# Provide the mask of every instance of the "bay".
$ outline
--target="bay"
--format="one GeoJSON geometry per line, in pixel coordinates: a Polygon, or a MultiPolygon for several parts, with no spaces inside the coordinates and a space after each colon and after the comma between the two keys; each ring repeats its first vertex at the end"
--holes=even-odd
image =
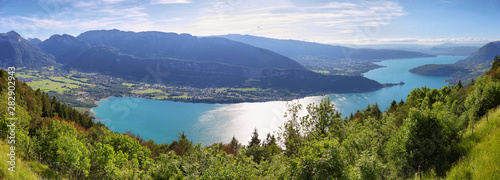
{"type": "MultiPolygon", "coordinates": [[[[115,132],[123,133],[128,130],[138,133],[145,140],[152,139],[157,143],[169,143],[176,140],[179,132],[184,132],[193,143],[201,142],[204,146],[217,142],[228,143],[234,135],[244,145],[248,144],[253,129],[257,128],[261,139],[264,139],[266,134],[276,132],[285,121],[283,117],[287,102],[279,101],[256,103],[214,104],[176,102],[128,97],[112,97],[96,103],[100,106],[92,109],[96,117],[100,118],[105,125],[115,132]]],[[[448,77],[432,77],[417,75],[407,71],[412,68],[427,64],[451,64],[467,57],[463,56],[438,56],[436,57],[407,59],[387,60],[375,63],[384,67],[367,72],[364,76],[382,83],[397,83],[402,82],[406,84],[381,89],[373,92],[357,93],[332,94],[324,96],[316,96],[295,100],[305,106],[310,103],[319,103],[322,99],[329,97],[343,116],[347,116],[359,109],[364,109],[367,105],[377,103],[382,110],[386,110],[393,100],[400,101],[401,99],[405,100],[410,91],[415,88],[426,86],[432,88],[440,88],[448,84],[444,81],[448,77]]],[[[305,110],[300,113],[304,114],[305,110]]]]}

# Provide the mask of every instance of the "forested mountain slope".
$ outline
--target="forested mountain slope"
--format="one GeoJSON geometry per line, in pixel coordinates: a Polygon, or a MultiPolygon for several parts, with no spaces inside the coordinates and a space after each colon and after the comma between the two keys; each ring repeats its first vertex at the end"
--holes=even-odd
{"type": "Polygon", "coordinates": [[[372,63],[378,61],[392,59],[404,59],[424,57],[433,57],[434,55],[427,54],[419,52],[406,50],[383,49],[353,48],[345,46],[323,44],[296,40],[284,40],[253,36],[249,35],[229,34],[230,35],[217,36],[248,44],[253,46],[271,50],[280,54],[288,57],[298,62],[306,68],[333,75],[341,75],[362,76],[362,74],[374,69],[381,67],[380,66],[372,63]]]}
{"type": "Polygon", "coordinates": [[[63,74],[76,69],[82,72],[98,73],[141,83],[155,83],[171,86],[188,86],[196,88],[248,88],[265,88],[275,90],[292,91],[301,95],[325,93],[362,92],[377,90],[385,86],[377,82],[363,77],[337,76],[330,76],[316,73],[306,69],[298,63],[291,59],[271,51],[242,43],[216,37],[205,37],[201,38],[185,34],[154,32],[128,32],[116,30],[87,31],[76,37],[65,34],[52,36],[48,39],[36,45],[22,38],[18,33],[12,32],[2,34],[0,44],[0,65],[6,67],[13,64],[17,67],[38,68],[45,67],[63,74]]]}
{"type": "Polygon", "coordinates": [[[71,35],[64,34],[62,35],[53,35],[48,39],[44,41],[39,44],[40,48],[49,53],[55,56],[55,60],[59,63],[63,64],[67,64],[71,62],[82,54],[86,51],[91,48],[90,44],[87,42],[79,40],[71,35]]]}
{"type": "Polygon", "coordinates": [[[216,37],[197,37],[186,34],[182,34],[158,32],[128,32],[116,30],[98,30],[94,31],[88,31],[81,34],[76,38],[88,42],[93,46],[100,45],[105,45],[118,48],[122,52],[143,58],[169,58],[198,61],[215,62],[233,65],[257,68],[292,69],[304,69],[300,64],[288,58],[266,49],[259,48],[238,42],[216,37]]]}
{"type": "Polygon", "coordinates": [[[215,62],[201,61],[192,61],[167,58],[141,58],[134,56],[121,53],[115,48],[107,46],[97,46],[90,49],[75,60],[66,66],[86,72],[99,72],[119,77],[132,78],[142,82],[147,76],[150,83],[165,83],[203,88],[208,87],[257,87],[262,88],[285,89],[296,92],[304,91],[317,92],[362,92],[376,90],[384,87],[380,83],[363,77],[340,76],[324,75],[303,69],[279,69],[265,68],[265,69],[234,65],[215,62]]]}
{"type": "Polygon", "coordinates": [[[19,34],[14,31],[12,31],[5,33],[0,33],[0,67],[5,68],[9,66],[16,66],[20,67],[23,66],[33,68],[40,68],[46,66],[52,66],[56,64],[54,57],[47,53],[42,50],[34,44],[22,38],[19,34]]]}
{"type": "Polygon", "coordinates": [[[345,59],[361,60],[368,61],[392,59],[412,58],[423,57],[431,57],[432,55],[422,53],[413,51],[401,50],[377,49],[359,48],[361,49],[352,48],[344,46],[322,44],[295,40],[284,40],[261,37],[246,35],[231,34],[227,35],[219,36],[232,40],[271,50],[278,53],[297,60],[304,56],[318,56],[336,60],[345,59]]]}

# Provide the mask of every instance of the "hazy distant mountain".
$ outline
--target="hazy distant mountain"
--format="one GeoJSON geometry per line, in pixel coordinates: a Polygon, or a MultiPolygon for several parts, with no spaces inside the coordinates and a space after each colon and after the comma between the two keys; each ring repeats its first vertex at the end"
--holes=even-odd
{"type": "Polygon", "coordinates": [[[445,43],[441,44],[433,47],[443,48],[454,47],[475,47],[479,48],[483,46],[488,43],[445,43]]]}
{"type": "Polygon", "coordinates": [[[478,49],[478,50],[467,58],[459,61],[454,64],[440,65],[426,65],[411,69],[410,72],[416,73],[422,75],[432,76],[436,76],[445,75],[455,79],[450,82],[456,82],[460,79],[461,80],[467,80],[478,76],[483,74],[485,70],[490,69],[493,59],[496,55],[500,55],[500,41],[494,41],[496,42],[491,42],[478,49]]]}
{"type": "Polygon", "coordinates": [[[425,49],[429,49],[435,46],[431,45],[419,44],[361,44],[357,45],[353,44],[343,44],[341,45],[353,48],[360,48],[379,49],[386,49],[405,50],[425,49]]]}
{"type": "Polygon", "coordinates": [[[40,44],[42,41],[40,39],[36,38],[29,38],[26,40],[36,45],[40,44]]]}
{"type": "Polygon", "coordinates": [[[49,53],[55,56],[55,60],[59,63],[65,64],[71,62],[86,51],[91,47],[89,43],[78,39],[70,35],[65,34],[61,35],[53,35],[48,39],[39,44],[40,48],[49,53]]]}
{"type": "Polygon", "coordinates": [[[492,66],[491,65],[493,59],[496,55],[500,55],[500,41],[494,41],[496,42],[491,42],[485,45],[478,50],[473,54],[466,59],[458,61],[455,65],[464,66],[471,66],[484,65],[485,68],[488,69],[492,66]]]}
{"type": "Polygon", "coordinates": [[[468,56],[472,54],[478,50],[479,48],[480,47],[472,46],[463,46],[447,47],[437,46],[429,49],[423,50],[421,51],[423,52],[431,54],[440,55],[445,55],[464,56],[468,56]]]}
{"type": "Polygon", "coordinates": [[[258,68],[267,68],[288,69],[292,68],[299,69],[305,69],[300,64],[288,58],[268,50],[251,46],[246,44],[216,37],[210,37],[200,38],[186,34],[182,34],[158,32],[128,32],[116,30],[98,30],[96,31],[90,31],[80,34],[77,38],[81,40],[89,42],[92,46],[101,45],[106,45],[116,47],[122,52],[143,58],[170,58],[199,61],[216,62],[228,64],[258,68]]]}
{"type": "Polygon", "coordinates": [[[322,44],[295,40],[283,40],[246,35],[232,34],[219,36],[232,40],[241,42],[273,51],[296,60],[300,61],[302,57],[310,55],[324,57],[327,59],[333,60],[338,59],[366,60],[371,61],[389,59],[411,58],[422,57],[430,57],[430,55],[419,52],[400,50],[374,49],[359,49],[343,46],[322,44]]]}
{"type": "Polygon", "coordinates": [[[446,44],[434,45],[408,44],[383,44],[361,45],[345,45],[351,47],[361,48],[384,49],[404,50],[420,52],[428,54],[437,55],[447,55],[464,56],[468,56],[477,51],[480,47],[485,44],[473,43],[462,43],[458,44],[454,43],[444,43],[446,44]]]}
{"type": "Polygon", "coordinates": [[[382,88],[383,86],[377,82],[363,77],[335,76],[328,76],[319,74],[308,70],[292,69],[264,69],[232,65],[214,62],[182,60],[167,58],[141,58],[121,53],[117,48],[106,46],[96,46],[87,51],[74,61],[68,64],[67,66],[83,71],[98,72],[121,77],[134,79],[140,81],[146,81],[150,83],[163,83],[192,86],[195,87],[247,87],[280,88],[301,91],[309,91],[316,92],[320,91],[335,92],[359,92],[375,90],[382,88]]]}
{"type": "Polygon", "coordinates": [[[14,66],[21,67],[29,67],[36,68],[38,67],[55,65],[56,64],[52,56],[45,52],[35,45],[21,37],[19,34],[14,31],[9,32],[0,34],[0,67],[14,66]]]}
{"type": "Polygon", "coordinates": [[[319,92],[361,92],[381,89],[383,85],[375,81],[362,77],[322,75],[306,69],[291,59],[271,51],[242,43],[216,37],[200,38],[184,34],[153,32],[146,32],[138,33],[113,30],[109,31],[91,31],[81,34],[78,38],[68,35],[54,35],[37,46],[22,38],[18,33],[11,32],[0,35],[0,61],[4,67],[13,64],[17,66],[40,67],[57,64],[53,56],[59,63],[64,64],[66,68],[79,70],[87,72],[96,72],[133,80],[176,85],[183,85],[195,87],[253,87],[272,88],[314,93],[319,92]]]}

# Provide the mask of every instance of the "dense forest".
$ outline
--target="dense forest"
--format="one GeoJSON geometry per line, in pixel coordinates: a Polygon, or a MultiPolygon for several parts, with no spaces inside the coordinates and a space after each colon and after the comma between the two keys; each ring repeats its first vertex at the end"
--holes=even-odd
{"type": "MultiPolygon", "coordinates": [[[[0,161],[0,178],[9,179],[67,178],[72,179],[401,179],[421,177],[460,179],[498,179],[499,155],[493,148],[499,149],[498,142],[488,137],[500,137],[500,59],[495,58],[491,70],[465,87],[460,83],[439,89],[419,88],[412,90],[405,101],[393,101],[389,109],[382,112],[376,103],[346,117],[338,112],[329,99],[305,107],[291,102],[285,115],[286,121],[275,135],[268,134],[264,139],[255,131],[250,142],[239,142],[234,138],[228,143],[216,143],[205,147],[200,144],[193,144],[183,133],[179,133],[178,140],[167,144],[158,144],[151,140],[146,141],[132,132],[121,134],[113,132],[102,124],[92,122],[88,116],[80,113],[37,90],[33,90],[24,83],[15,80],[16,113],[18,117],[16,131],[16,155],[19,159],[16,173],[8,171],[6,161],[0,161]],[[468,156],[488,157],[479,164],[468,156]],[[298,111],[302,108],[307,109],[307,115],[299,116],[298,111]],[[493,144],[489,146],[482,145],[483,142],[493,144]]],[[[6,138],[8,133],[7,100],[0,102],[1,124],[0,137],[6,138]]],[[[0,73],[0,90],[2,99],[8,97],[8,75],[3,69],[0,73]]],[[[3,154],[8,139],[4,139],[0,150],[3,154]]]]}

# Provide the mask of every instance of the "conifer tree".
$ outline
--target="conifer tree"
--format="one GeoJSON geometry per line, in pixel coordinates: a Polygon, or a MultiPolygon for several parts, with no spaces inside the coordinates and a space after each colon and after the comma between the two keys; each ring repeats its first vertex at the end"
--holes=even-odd
{"type": "Polygon", "coordinates": [[[251,141],[249,143],[248,147],[251,147],[255,145],[259,146],[261,142],[259,138],[257,137],[259,136],[256,128],[255,128],[253,133],[252,134],[251,141]]]}

